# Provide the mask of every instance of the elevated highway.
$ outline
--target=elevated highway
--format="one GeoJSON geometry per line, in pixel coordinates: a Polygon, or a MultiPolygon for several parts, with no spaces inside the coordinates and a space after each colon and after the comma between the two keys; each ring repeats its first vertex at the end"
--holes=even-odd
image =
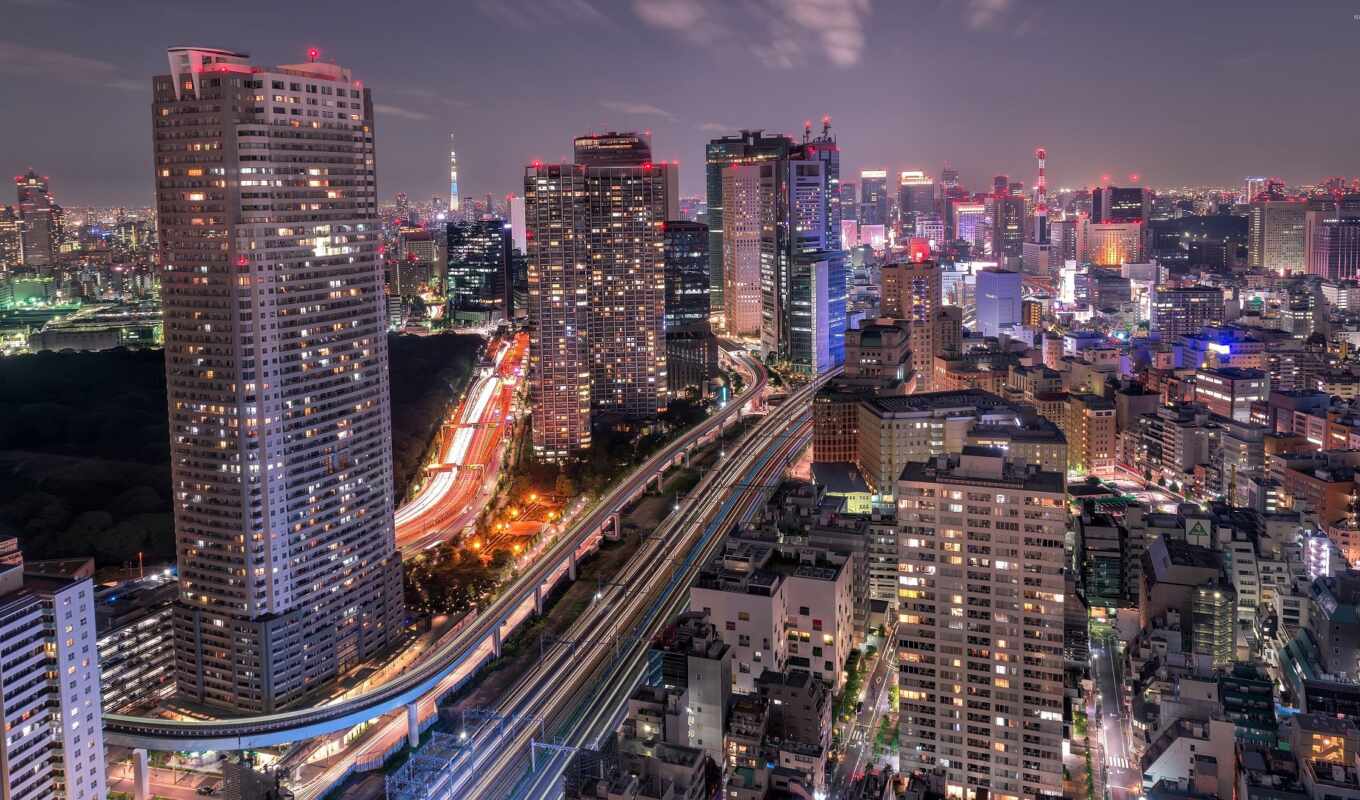
{"type": "Polygon", "coordinates": [[[595,550],[606,532],[617,529],[619,513],[661,479],[668,468],[685,462],[693,449],[719,436],[726,427],[738,420],[743,407],[761,394],[767,382],[764,367],[743,352],[726,354],[747,376],[744,392],[646,461],[612,488],[595,506],[554,541],[533,563],[525,568],[506,589],[455,636],[430,651],[423,659],[386,683],[324,705],[264,715],[206,720],[179,720],[118,714],[103,715],[104,740],[113,745],[163,751],[242,750],[280,745],[345,730],[405,707],[412,731],[418,728],[422,710],[433,712],[431,699],[457,688],[483,664],[499,655],[501,643],[522,621],[541,609],[544,599],[561,579],[575,579],[577,561],[595,550]]]}

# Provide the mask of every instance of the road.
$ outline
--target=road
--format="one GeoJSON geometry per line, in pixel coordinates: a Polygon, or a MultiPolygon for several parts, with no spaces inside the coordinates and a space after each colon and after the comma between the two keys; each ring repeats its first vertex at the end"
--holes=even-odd
{"type": "MultiPolygon", "coordinates": [[[[1091,663],[1094,680],[1098,693],[1097,705],[1100,742],[1105,756],[1106,782],[1110,800],[1130,800],[1141,795],[1141,772],[1133,757],[1133,735],[1120,665],[1119,640],[1114,634],[1107,634],[1091,649],[1091,663]]],[[[1094,764],[1097,770],[1102,765],[1094,764]]]]}
{"type": "Polygon", "coordinates": [[[259,716],[211,720],[171,720],[114,714],[104,715],[105,740],[111,744],[157,750],[253,749],[306,739],[346,729],[417,702],[428,713],[431,699],[474,672],[488,659],[495,639],[508,634],[534,611],[535,597],[567,575],[576,558],[597,548],[604,527],[618,511],[645,492],[647,485],[701,442],[717,434],[723,426],[738,419],[744,405],[765,389],[765,373],[754,361],[742,355],[744,368],[753,374],[742,396],[678,437],[609,490],[595,506],[546,546],[541,556],[519,572],[511,583],[452,641],[432,649],[428,657],[394,679],[358,695],[325,705],[259,716]]]}
{"type": "Polygon", "coordinates": [[[536,722],[509,726],[484,725],[470,736],[471,744],[449,769],[451,795],[463,798],[550,798],[560,792],[560,777],[571,756],[567,751],[537,753],[537,769],[531,769],[530,741],[542,733],[568,747],[593,746],[613,728],[641,671],[649,642],[660,628],[688,605],[688,584],[719,546],[728,527],[749,516],[777,484],[783,469],[806,447],[811,434],[810,403],[814,387],[796,392],[755,426],[698,485],[687,502],[649,537],[612,586],[602,592],[598,603],[575,621],[564,637],[584,644],[558,644],[545,653],[543,662],[516,685],[498,709],[503,717],[536,722]]]}
{"type": "MultiPolygon", "coordinates": [[[[150,787],[152,796],[180,800],[197,800],[201,797],[197,792],[197,788],[202,785],[221,786],[221,777],[217,775],[208,775],[151,767],[150,772],[150,787]]],[[[130,764],[124,769],[111,764],[107,781],[108,791],[126,792],[129,796],[134,794],[134,786],[130,764]]]]}
{"type": "Polygon", "coordinates": [[[503,444],[510,429],[515,389],[522,377],[528,344],[527,334],[519,333],[509,340],[493,339],[487,344],[487,353],[493,357],[489,373],[475,376],[452,417],[453,426],[439,434],[446,439],[436,471],[413,499],[395,511],[397,545],[407,558],[441,541],[456,536],[469,524],[474,522],[492,496],[502,460],[503,444]]]}
{"type": "Polygon", "coordinates": [[[890,629],[890,635],[885,638],[883,649],[876,657],[874,665],[864,684],[862,695],[864,704],[849,727],[849,735],[844,746],[844,758],[837,766],[830,785],[829,797],[833,800],[846,796],[854,781],[876,764],[875,751],[879,727],[883,718],[890,710],[889,687],[895,683],[895,633],[890,629]]]}

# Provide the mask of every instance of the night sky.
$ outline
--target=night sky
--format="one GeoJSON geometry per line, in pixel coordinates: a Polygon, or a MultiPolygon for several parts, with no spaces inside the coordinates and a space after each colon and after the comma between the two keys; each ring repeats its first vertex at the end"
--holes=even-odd
{"type": "Polygon", "coordinates": [[[523,163],[569,157],[572,135],[604,129],[652,129],[656,157],[681,161],[682,194],[702,194],[703,143],[710,137],[749,126],[798,133],[804,119],[830,114],[843,152],[842,175],[868,168],[939,170],[946,161],[959,169],[966,184],[981,189],[998,172],[1032,183],[1034,147],[1048,147],[1050,186],[1084,185],[1137,172],[1147,185],[1236,184],[1246,175],[1276,175],[1295,183],[1360,172],[1360,2],[1022,0],[449,0],[423,3],[388,0],[173,2],[158,0],[0,0],[0,168],[14,175],[31,165],[52,178],[55,197],[66,205],[150,203],[149,77],[166,71],[167,46],[194,45],[246,50],[257,64],[296,63],[314,45],[373,89],[377,108],[379,190],[385,199],[402,189],[418,200],[445,193],[448,132],[457,133],[463,197],[518,191],[523,163]]]}

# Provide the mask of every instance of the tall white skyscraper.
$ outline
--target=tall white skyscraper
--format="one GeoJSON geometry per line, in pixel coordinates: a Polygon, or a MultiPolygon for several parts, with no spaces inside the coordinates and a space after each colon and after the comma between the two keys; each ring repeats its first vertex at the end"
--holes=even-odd
{"type": "Polygon", "coordinates": [[[180,587],[174,627],[179,691],[195,701],[250,712],[270,712],[298,701],[330,678],[395,642],[404,617],[400,560],[395,548],[390,415],[382,265],[379,256],[372,97],[347,70],[311,54],[307,63],[270,67],[253,66],[244,52],[176,47],[168,52],[170,73],[153,78],[154,139],[175,520],[180,587]]]}
{"type": "Polygon", "coordinates": [[[0,796],[17,800],[42,800],[59,797],[69,800],[101,800],[106,794],[106,773],[101,720],[100,684],[93,584],[85,569],[26,575],[21,559],[0,564],[0,637],[5,643],[0,666],[0,710],[5,721],[5,735],[0,738],[0,796]]]}
{"type": "Polygon", "coordinates": [[[449,159],[450,181],[450,192],[448,202],[448,210],[451,218],[455,218],[461,209],[458,181],[457,159],[453,133],[450,133],[450,152],[449,159]]]}
{"type": "Polygon", "coordinates": [[[902,769],[940,769],[948,797],[971,798],[985,786],[993,798],[1062,797],[1063,734],[1065,474],[1039,471],[1005,461],[1001,450],[964,446],[960,455],[908,463],[898,484],[899,608],[898,645],[902,769]]]}

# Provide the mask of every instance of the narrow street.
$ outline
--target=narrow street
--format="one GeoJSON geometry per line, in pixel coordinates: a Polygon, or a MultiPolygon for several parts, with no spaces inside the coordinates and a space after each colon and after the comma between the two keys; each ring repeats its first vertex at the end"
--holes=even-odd
{"type": "Polygon", "coordinates": [[[889,687],[895,684],[895,636],[891,633],[883,642],[872,669],[865,679],[863,693],[863,707],[857,712],[854,722],[844,725],[848,733],[844,747],[844,758],[837,766],[829,786],[829,797],[833,800],[844,797],[856,778],[876,765],[876,739],[882,718],[890,712],[889,687]]]}
{"type": "MultiPolygon", "coordinates": [[[[1123,684],[1118,637],[1111,633],[1094,642],[1091,651],[1092,674],[1099,697],[1097,704],[1098,715],[1089,722],[1099,725],[1098,733],[1104,755],[1104,776],[1110,800],[1132,800],[1141,796],[1141,772],[1133,757],[1133,733],[1123,684]]],[[[1095,769],[1100,770],[1103,765],[1095,764],[1095,769]]]]}

